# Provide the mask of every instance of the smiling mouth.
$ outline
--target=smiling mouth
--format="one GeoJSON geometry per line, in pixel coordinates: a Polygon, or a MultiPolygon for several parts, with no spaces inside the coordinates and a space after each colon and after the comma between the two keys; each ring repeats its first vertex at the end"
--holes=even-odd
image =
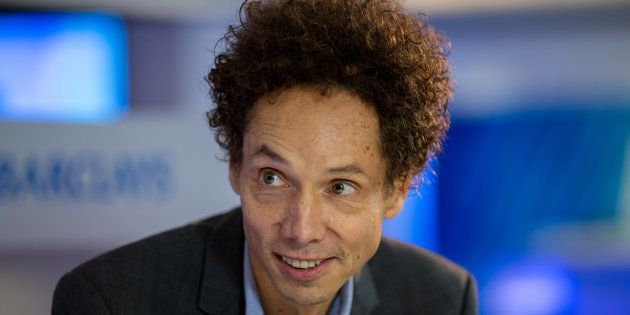
{"type": "Polygon", "coordinates": [[[285,256],[281,256],[282,261],[291,266],[292,267],[300,269],[308,269],[313,268],[319,265],[323,260],[305,260],[293,259],[285,256]]]}

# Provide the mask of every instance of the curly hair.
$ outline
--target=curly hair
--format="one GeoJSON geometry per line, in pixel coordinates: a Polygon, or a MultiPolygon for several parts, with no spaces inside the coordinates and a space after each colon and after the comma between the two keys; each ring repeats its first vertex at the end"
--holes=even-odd
{"type": "Polygon", "coordinates": [[[342,87],[373,107],[379,119],[381,151],[386,163],[386,183],[391,185],[397,179],[408,179],[422,171],[430,158],[441,152],[441,144],[450,121],[447,106],[452,94],[449,66],[446,56],[448,44],[426,21],[423,15],[408,15],[397,2],[386,0],[271,0],[267,1],[245,1],[241,7],[239,25],[229,26],[227,34],[221,40],[225,45],[225,51],[215,57],[215,65],[206,76],[212,98],[217,106],[206,114],[210,127],[214,129],[217,142],[226,152],[231,163],[241,163],[243,138],[249,112],[260,97],[299,85],[319,86],[323,95],[333,87],[342,87]]]}

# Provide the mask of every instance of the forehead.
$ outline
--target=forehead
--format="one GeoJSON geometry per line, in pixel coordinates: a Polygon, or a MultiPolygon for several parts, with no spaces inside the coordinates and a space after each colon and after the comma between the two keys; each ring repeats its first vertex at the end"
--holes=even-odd
{"type": "Polygon", "coordinates": [[[365,129],[370,128],[377,127],[378,123],[378,119],[373,107],[354,95],[342,88],[334,88],[324,94],[319,88],[312,86],[297,86],[278,92],[270,93],[259,98],[255,103],[249,118],[251,119],[255,117],[259,119],[269,118],[268,116],[275,118],[283,118],[282,122],[290,123],[290,118],[296,119],[295,115],[306,118],[318,118],[318,116],[326,116],[328,124],[334,124],[338,122],[357,124],[362,125],[365,129]]]}
{"type": "Polygon", "coordinates": [[[248,126],[245,132],[244,156],[258,150],[262,144],[273,147],[289,155],[304,158],[318,156],[322,162],[333,160],[359,160],[363,159],[367,162],[377,159],[382,160],[379,143],[379,129],[378,118],[373,107],[362,101],[359,97],[355,96],[343,89],[336,89],[325,95],[321,94],[318,88],[311,87],[294,87],[271,97],[261,97],[255,104],[250,114],[248,126]]]}

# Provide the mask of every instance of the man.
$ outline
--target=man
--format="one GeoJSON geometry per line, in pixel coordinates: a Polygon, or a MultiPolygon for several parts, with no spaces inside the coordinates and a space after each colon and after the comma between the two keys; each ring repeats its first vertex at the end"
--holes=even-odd
{"type": "Polygon", "coordinates": [[[380,237],[382,220],[397,215],[414,178],[425,166],[427,159],[439,152],[441,140],[448,125],[447,103],[452,93],[442,40],[429,26],[403,12],[402,8],[392,1],[340,0],[281,0],[246,2],[242,7],[243,25],[232,27],[224,38],[227,50],[216,57],[215,66],[207,76],[216,107],[208,113],[209,125],[215,129],[217,142],[226,150],[230,169],[230,183],[242,201],[240,209],[128,245],[83,264],[63,277],[55,291],[53,313],[100,314],[344,314],[476,314],[475,284],[467,272],[437,255],[380,237]]]}

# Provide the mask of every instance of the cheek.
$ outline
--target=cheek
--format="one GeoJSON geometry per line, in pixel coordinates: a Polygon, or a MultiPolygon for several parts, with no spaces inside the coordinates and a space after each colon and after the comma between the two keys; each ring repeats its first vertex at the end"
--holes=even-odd
{"type": "Polygon", "coordinates": [[[371,216],[362,220],[357,220],[351,224],[347,224],[345,227],[349,237],[351,237],[351,242],[349,250],[352,256],[351,258],[353,269],[358,269],[374,255],[380,243],[381,231],[380,220],[375,216],[371,216]]]}
{"type": "Polygon", "coordinates": [[[255,206],[255,201],[252,205],[251,199],[249,202],[246,198],[241,198],[241,206],[243,210],[243,225],[246,238],[249,243],[258,243],[263,241],[266,232],[268,233],[270,229],[269,217],[263,214],[266,213],[265,209],[261,209],[255,206]]]}
{"type": "Polygon", "coordinates": [[[244,189],[241,194],[241,206],[243,210],[243,216],[245,232],[248,236],[248,240],[261,242],[274,237],[274,233],[278,232],[278,228],[283,216],[283,210],[285,205],[283,197],[273,202],[269,201],[261,201],[261,196],[256,194],[251,189],[244,189]]]}

